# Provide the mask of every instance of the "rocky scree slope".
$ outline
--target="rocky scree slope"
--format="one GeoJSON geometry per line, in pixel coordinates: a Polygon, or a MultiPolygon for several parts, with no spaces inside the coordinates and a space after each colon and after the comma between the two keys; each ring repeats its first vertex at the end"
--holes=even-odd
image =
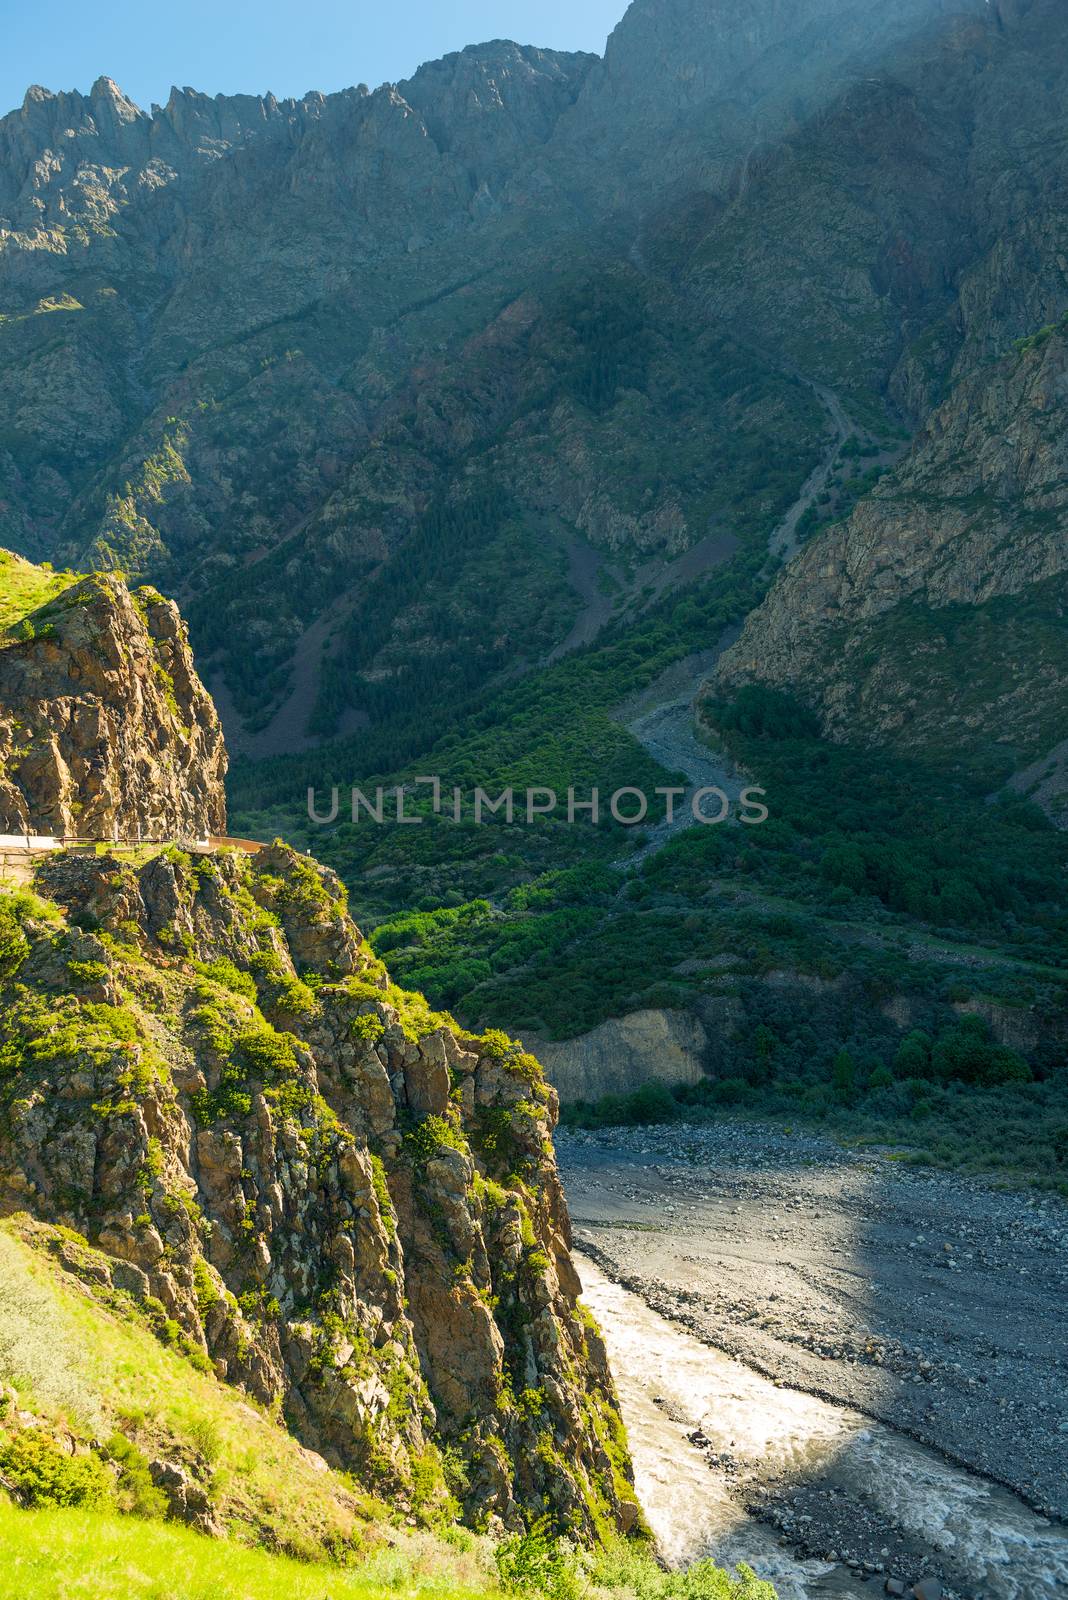
{"type": "Polygon", "coordinates": [[[826,729],[836,738],[883,743],[934,754],[1019,766],[1049,753],[1063,737],[1063,711],[1068,699],[1068,464],[1065,423],[1068,412],[1068,324],[1062,323],[1026,340],[999,362],[965,377],[927,422],[905,462],[858,505],[850,518],[813,542],[786,570],[717,669],[714,688],[752,679],[795,690],[818,708],[826,729]]]}
{"type": "Polygon", "coordinates": [[[148,588],[131,592],[117,576],[51,576],[0,550],[0,593],[5,625],[0,633],[0,832],[126,840],[194,839],[225,832],[225,752],[220,721],[195,669],[185,626],[175,605],[148,588]]]}
{"type": "Polygon", "coordinates": [[[76,1230],[107,1255],[114,1283],[160,1314],[189,1353],[266,1405],[279,1408],[298,1439],[371,1489],[409,1505],[459,1503],[476,1526],[513,1526],[542,1513],[582,1540],[639,1522],[626,1446],[601,1337],[579,1304],[568,1218],[550,1140],[557,1104],[535,1061],[500,1035],[469,1036],[393,986],[350,920],[335,876],[279,844],[252,858],[225,850],[191,860],[172,847],[140,858],[57,854],[39,869],[37,885],[47,902],[24,896],[3,908],[0,1035],[0,1206],[76,1230]]]}

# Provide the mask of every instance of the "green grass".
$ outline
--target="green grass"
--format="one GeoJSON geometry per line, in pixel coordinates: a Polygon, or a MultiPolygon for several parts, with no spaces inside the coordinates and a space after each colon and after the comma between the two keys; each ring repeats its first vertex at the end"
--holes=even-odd
{"type": "Polygon", "coordinates": [[[46,566],[36,566],[9,551],[0,550],[0,645],[5,642],[13,627],[35,610],[55,599],[78,580],[78,575],[71,573],[56,573],[46,566]]]}
{"type": "MultiPolygon", "coordinates": [[[[495,828],[423,827],[414,842],[382,828],[323,835],[323,847],[347,871],[346,847],[362,844],[375,881],[353,881],[358,917],[371,910],[373,944],[399,980],[452,1010],[464,1022],[568,1037],[626,1010],[682,1003],[695,993],[722,992],[726,964],[736,980],[761,977],[776,967],[833,983],[841,977],[871,990],[865,1001],[877,1021],[888,992],[907,992],[942,1008],[975,994],[1053,1014],[1068,992],[1068,902],[1063,889],[1068,842],[1026,801],[990,806],[977,782],[921,763],[824,742],[785,697],[767,696],[720,718],[739,764],[765,786],[772,819],[760,828],[689,829],[633,870],[618,864],[627,841],[591,827],[495,828]],[[385,893],[403,898],[403,910],[382,912],[385,893]],[[449,863],[434,851],[456,851],[449,863]],[[394,853],[410,857],[405,871],[394,853]]],[[[848,1034],[827,1041],[834,1049],[852,1042],[848,1034]]]]}
{"type": "Polygon", "coordinates": [[[3,1593],[12,1600],[139,1600],[369,1600],[401,1594],[414,1600],[421,1596],[483,1596],[491,1586],[470,1556],[441,1545],[431,1555],[385,1551],[356,1571],[345,1572],[301,1564],[287,1558],[210,1539],[177,1526],[76,1510],[25,1511],[0,1503],[0,1569],[3,1573],[3,1593]]]}
{"type": "Polygon", "coordinates": [[[0,1592],[6,1600],[283,1600],[422,1600],[498,1600],[502,1593],[562,1600],[613,1594],[631,1600],[774,1600],[774,1590],[744,1570],[732,1577],[704,1561],[684,1575],[664,1573],[643,1545],[611,1537],[603,1547],[581,1551],[534,1528],[499,1547],[462,1529],[412,1530],[367,1497],[359,1497],[346,1477],[314,1466],[288,1435],[243,1398],[159,1345],[115,1295],[77,1292],[52,1255],[59,1252],[91,1274],[101,1260],[77,1235],[15,1218],[0,1229],[0,1381],[16,1384],[20,1407],[33,1409],[37,1427],[0,1426],[7,1482],[25,1496],[32,1481],[18,1447],[43,1449],[51,1464],[48,1479],[37,1478],[35,1507],[14,1506],[0,1486],[0,1592]],[[161,1508],[145,1508],[146,1462],[156,1455],[169,1459],[209,1461],[212,1497],[227,1537],[213,1540],[160,1517],[161,1508]],[[104,1461],[142,1463],[141,1513],[120,1515],[104,1461]],[[109,1436],[107,1451],[86,1448],[87,1436],[109,1436]],[[63,1447],[69,1437],[81,1440],[82,1452],[71,1458],[63,1447]]]}
{"type": "MultiPolygon", "coordinates": [[[[308,1566],[263,1551],[239,1549],[178,1527],[76,1510],[21,1511],[0,1500],[0,1566],[10,1600],[170,1600],[387,1600],[396,1595],[408,1600],[471,1600],[503,1594],[488,1566],[487,1547],[464,1537],[451,1546],[412,1542],[408,1547],[380,1551],[355,1570],[344,1572],[308,1566]]],[[[704,1560],[682,1573],[665,1572],[648,1552],[619,1540],[585,1556],[545,1542],[536,1532],[507,1542],[510,1559],[501,1562],[508,1595],[543,1595],[548,1600],[580,1600],[581,1596],[625,1595],[634,1600],[775,1600],[775,1589],[743,1566],[732,1575],[704,1560]]]]}
{"type": "Polygon", "coordinates": [[[204,1440],[211,1440],[213,1496],[222,1519],[237,1539],[273,1544],[314,1558],[361,1540],[368,1521],[386,1513],[339,1474],[317,1471],[287,1432],[237,1391],[195,1368],[175,1349],[165,1347],[137,1315],[132,1302],[105,1296],[105,1302],[83,1293],[49,1253],[59,1249],[91,1261],[97,1253],[62,1233],[16,1218],[0,1227],[0,1381],[15,1384],[21,1403],[49,1424],[91,1439],[119,1429],[147,1455],[170,1459],[204,1456],[204,1440]]]}

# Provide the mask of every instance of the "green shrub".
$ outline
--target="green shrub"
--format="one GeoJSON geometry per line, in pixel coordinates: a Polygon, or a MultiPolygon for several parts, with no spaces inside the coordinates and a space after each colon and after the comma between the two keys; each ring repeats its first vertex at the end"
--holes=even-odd
{"type": "Polygon", "coordinates": [[[928,1034],[919,1030],[913,1030],[903,1040],[894,1057],[894,1074],[900,1079],[905,1080],[926,1078],[930,1076],[932,1040],[928,1034]]]}
{"type": "Polygon", "coordinates": [[[548,1518],[540,1518],[524,1534],[512,1534],[497,1545],[494,1556],[501,1587],[509,1594],[526,1595],[534,1592],[548,1596],[553,1600],[578,1600],[582,1592],[582,1586],[573,1554],[564,1542],[553,1536],[548,1518]]]}
{"type": "Polygon", "coordinates": [[[481,1054],[495,1059],[502,1060],[506,1059],[515,1047],[512,1040],[502,1030],[490,1028],[486,1030],[479,1040],[478,1045],[481,1054]]]}
{"type": "Polygon", "coordinates": [[[856,1068],[852,1057],[848,1050],[842,1049],[836,1055],[832,1064],[833,1084],[836,1096],[845,1103],[849,1103],[854,1096],[856,1085],[856,1068]]]}
{"type": "Polygon", "coordinates": [[[298,1068],[290,1036],[281,1034],[266,1026],[253,1026],[239,1033],[235,1040],[235,1054],[242,1060],[250,1075],[270,1084],[297,1076],[298,1068]]]}
{"type": "Polygon", "coordinates": [[[230,959],[224,957],[209,963],[193,962],[194,970],[200,975],[220,985],[229,991],[255,1004],[257,999],[256,985],[251,975],[238,969],[230,959]]]}
{"type": "Polygon", "coordinates": [[[581,1102],[562,1108],[562,1119],[566,1125],[589,1127],[622,1126],[639,1126],[651,1124],[665,1124],[678,1120],[682,1114],[680,1100],[667,1086],[659,1082],[650,1082],[628,1095],[608,1095],[593,1103],[581,1102]]]}
{"type": "Polygon", "coordinates": [[[645,1546],[614,1536],[587,1558],[586,1566],[594,1585],[605,1590],[625,1590],[642,1600],[777,1600],[772,1584],[757,1578],[748,1566],[740,1565],[732,1575],[708,1560],[697,1561],[685,1571],[665,1571],[645,1546]]]}
{"type": "Polygon", "coordinates": [[[668,1087],[660,1082],[651,1082],[642,1086],[629,1096],[627,1107],[629,1116],[635,1121],[644,1124],[659,1124],[668,1123],[678,1119],[680,1112],[678,1104],[668,1087]]]}
{"type": "Polygon", "coordinates": [[[92,960],[86,961],[72,960],[67,963],[68,971],[73,981],[77,984],[85,986],[92,986],[100,983],[106,979],[109,973],[109,969],[106,963],[92,960]]]}
{"type": "Polygon", "coordinates": [[[404,1146],[418,1164],[424,1164],[446,1147],[466,1153],[467,1146],[462,1133],[443,1117],[431,1115],[422,1119],[406,1132],[403,1137],[404,1146]]]}
{"type": "Polygon", "coordinates": [[[350,1028],[351,1035],[355,1039],[373,1045],[381,1038],[385,1030],[385,1026],[379,1017],[371,1013],[363,1013],[353,1019],[350,1028]]]}
{"type": "Polygon", "coordinates": [[[717,728],[726,734],[740,734],[746,738],[764,741],[783,741],[806,737],[815,739],[819,734],[819,723],[814,713],[789,694],[760,684],[742,686],[731,703],[709,705],[708,711],[717,728]]]}
{"type": "Polygon", "coordinates": [[[13,911],[6,902],[8,897],[0,902],[0,978],[12,977],[18,970],[29,951],[29,943],[13,911]]]}
{"type": "Polygon", "coordinates": [[[202,1415],[194,1419],[189,1428],[190,1437],[194,1446],[210,1465],[217,1463],[222,1453],[222,1440],[218,1425],[212,1417],[202,1415]]]}
{"type": "Polygon", "coordinates": [[[931,1064],[935,1076],[945,1081],[954,1080],[973,1085],[990,1086],[1032,1080],[1032,1073],[1028,1064],[1018,1053],[998,1044],[990,1038],[988,1026],[979,1018],[966,1016],[956,1025],[940,1033],[931,1053],[931,1064]]]}
{"type": "Polygon", "coordinates": [[[150,1473],[148,1459],[138,1447],[121,1433],[114,1432],[105,1446],[106,1455],[119,1471],[115,1495],[117,1506],[122,1511],[146,1518],[165,1518],[168,1512],[169,1506],[165,1493],[154,1484],[150,1473]]]}
{"type": "Polygon", "coordinates": [[[201,1256],[196,1256],[193,1266],[194,1289],[199,1310],[202,1316],[220,1301],[220,1294],[207,1264],[201,1256]]]}
{"type": "Polygon", "coordinates": [[[28,1430],[10,1435],[0,1434],[0,1475],[21,1503],[29,1506],[102,1507],[111,1499],[113,1482],[104,1464],[96,1455],[69,1456],[48,1436],[36,1430],[28,1430]]]}

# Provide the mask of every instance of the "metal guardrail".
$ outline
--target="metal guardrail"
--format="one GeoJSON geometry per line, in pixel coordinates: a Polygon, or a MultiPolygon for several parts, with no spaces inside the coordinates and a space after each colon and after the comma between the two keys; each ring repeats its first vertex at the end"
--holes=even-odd
{"type": "Polygon", "coordinates": [[[218,848],[236,848],[252,854],[265,848],[264,842],[228,836],[215,836],[194,840],[180,838],[123,840],[74,836],[61,837],[31,834],[0,835],[0,854],[16,853],[26,855],[70,849],[96,849],[100,847],[121,850],[175,846],[180,849],[202,853],[218,848]]]}

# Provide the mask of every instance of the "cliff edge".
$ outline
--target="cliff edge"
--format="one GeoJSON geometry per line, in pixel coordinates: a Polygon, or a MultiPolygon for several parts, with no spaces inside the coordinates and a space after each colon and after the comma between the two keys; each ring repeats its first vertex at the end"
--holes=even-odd
{"type": "Polygon", "coordinates": [[[185,626],[175,605],[148,588],[132,591],[114,574],[77,578],[34,566],[0,550],[0,833],[26,833],[132,842],[200,838],[225,831],[224,779],[226,758],[221,725],[211,699],[196,674],[185,626]]]}

